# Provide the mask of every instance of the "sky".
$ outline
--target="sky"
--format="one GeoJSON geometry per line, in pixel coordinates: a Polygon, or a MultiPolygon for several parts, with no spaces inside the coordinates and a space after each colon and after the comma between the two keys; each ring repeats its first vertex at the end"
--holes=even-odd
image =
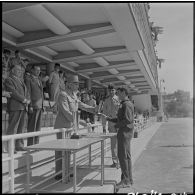
{"type": "Polygon", "coordinates": [[[154,22],[154,26],[158,26],[163,27],[163,34],[158,35],[158,40],[156,47],[158,57],[166,60],[162,65],[161,69],[158,69],[159,79],[164,79],[165,83],[162,83],[162,90],[165,86],[165,93],[172,93],[178,89],[190,92],[190,96],[193,97],[193,3],[166,3],[150,3],[149,17],[150,17],[149,21],[154,22]]]}

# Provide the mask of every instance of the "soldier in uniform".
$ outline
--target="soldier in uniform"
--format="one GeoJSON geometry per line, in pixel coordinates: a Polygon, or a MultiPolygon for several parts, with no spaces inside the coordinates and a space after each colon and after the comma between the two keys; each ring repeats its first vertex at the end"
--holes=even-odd
{"type": "Polygon", "coordinates": [[[52,72],[51,73],[49,77],[50,94],[50,100],[52,101],[56,101],[56,96],[59,89],[60,81],[59,74],[60,68],[60,64],[56,63],[54,67],[54,71],[52,72]]]}
{"type": "MultiPolygon", "coordinates": [[[[58,111],[54,126],[54,129],[70,128],[74,126],[75,114],[78,110],[78,108],[79,108],[88,112],[95,113],[96,113],[96,108],[83,103],[80,101],[77,95],[79,84],[78,76],[76,75],[69,75],[67,78],[66,86],[66,90],[61,90],[59,94],[57,103],[58,109],[58,111]]],[[[62,170],[62,160],[58,160],[56,163],[56,173],[62,170]]],[[[55,155],[56,159],[62,157],[62,152],[60,151],[56,151],[55,155]]],[[[54,179],[58,180],[62,178],[62,174],[58,174],[54,179]]],[[[62,133],[58,133],[57,135],[57,139],[62,139],[62,133]]],[[[68,158],[70,164],[70,152],[69,152],[65,154],[67,156],[64,158],[68,158]]],[[[65,166],[67,170],[67,165],[65,165],[65,166]]]]}
{"type": "Polygon", "coordinates": [[[128,97],[128,93],[127,89],[123,88],[119,88],[117,91],[119,99],[121,100],[121,103],[117,114],[117,118],[113,118],[107,117],[106,118],[108,121],[115,122],[115,128],[118,128],[117,136],[118,142],[118,156],[120,164],[122,174],[121,175],[121,180],[116,186],[117,189],[122,188],[130,187],[133,183],[132,174],[132,168],[131,157],[130,146],[131,140],[133,136],[133,132],[134,112],[133,105],[129,99],[128,97]]]}

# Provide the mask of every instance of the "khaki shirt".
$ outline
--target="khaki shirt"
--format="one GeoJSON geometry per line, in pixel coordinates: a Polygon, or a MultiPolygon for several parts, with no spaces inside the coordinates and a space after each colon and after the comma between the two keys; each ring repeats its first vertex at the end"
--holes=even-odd
{"type": "Polygon", "coordinates": [[[52,84],[59,84],[60,81],[58,80],[60,80],[59,75],[57,72],[54,71],[50,74],[49,79],[49,83],[52,84]]]}
{"type": "Polygon", "coordinates": [[[73,127],[73,124],[75,119],[74,112],[75,114],[78,110],[78,108],[90,112],[95,113],[95,108],[81,102],[78,98],[76,94],[77,93],[72,93],[70,90],[66,89],[65,91],[61,91],[59,94],[57,102],[58,110],[57,116],[56,119],[54,126],[54,129],[61,128],[69,128],[73,127]]]}

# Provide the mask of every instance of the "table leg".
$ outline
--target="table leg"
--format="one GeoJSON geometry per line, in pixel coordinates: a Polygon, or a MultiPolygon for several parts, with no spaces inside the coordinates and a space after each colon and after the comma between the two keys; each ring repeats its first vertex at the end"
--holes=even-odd
{"type": "Polygon", "coordinates": [[[76,186],[77,188],[76,184],[77,186],[76,181],[77,177],[76,172],[77,171],[76,168],[76,152],[74,152],[73,155],[73,191],[75,194],[76,191],[76,186]]]}
{"type": "Polygon", "coordinates": [[[65,151],[62,151],[62,181],[64,184],[65,180],[65,151]]]}
{"type": "Polygon", "coordinates": [[[117,141],[117,145],[116,149],[117,159],[116,158],[117,164],[117,169],[119,169],[119,165],[118,152],[118,138],[117,141]]]}
{"type": "Polygon", "coordinates": [[[91,168],[91,145],[89,145],[89,168],[91,168]]]}
{"type": "MultiPolygon", "coordinates": [[[[106,147],[107,145],[107,139],[105,139],[104,141],[105,149],[106,147]]],[[[105,150],[105,157],[107,154],[107,149],[106,149],[105,150]]],[[[111,140],[111,139],[110,138],[110,140],[111,140]]]]}
{"type": "Polygon", "coordinates": [[[30,184],[30,152],[31,151],[27,150],[26,159],[27,173],[27,180],[26,189],[26,193],[30,193],[30,186],[29,188],[30,184]]]}
{"type": "Polygon", "coordinates": [[[105,184],[104,183],[104,140],[102,140],[101,143],[101,185],[105,184]]]}
{"type": "Polygon", "coordinates": [[[67,151],[67,164],[68,162],[67,166],[68,174],[67,180],[69,183],[70,179],[70,159],[71,151],[67,151]]]}

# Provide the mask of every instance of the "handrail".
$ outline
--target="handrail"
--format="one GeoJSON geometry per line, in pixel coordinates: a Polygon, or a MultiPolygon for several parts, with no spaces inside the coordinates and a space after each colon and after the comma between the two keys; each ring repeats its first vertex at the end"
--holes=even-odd
{"type": "MultiPolygon", "coordinates": [[[[73,131],[73,128],[68,128],[66,129],[57,129],[42,131],[34,132],[30,132],[18,134],[10,135],[3,135],[2,137],[2,141],[7,141],[11,139],[19,139],[31,137],[36,136],[40,136],[54,134],[60,132],[69,132],[73,131]]],[[[91,127],[96,127],[101,126],[100,124],[96,125],[98,124],[92,124],[91,127]]],[[[81,127],[83,128],[79,128],[79,130],[83,130],[87,128],[88,127],[81,127]]]]}

